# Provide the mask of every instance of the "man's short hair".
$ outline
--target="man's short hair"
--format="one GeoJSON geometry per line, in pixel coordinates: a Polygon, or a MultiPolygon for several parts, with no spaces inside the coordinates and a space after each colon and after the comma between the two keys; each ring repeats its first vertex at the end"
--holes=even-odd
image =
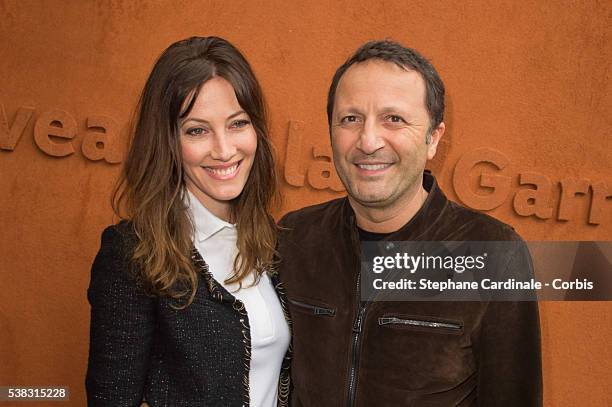
{"type": "Polygon", "coordinates": [[[443,121],[444,111],[444,96],[445,92],[444,85],[441,79],[432,64],[415,50],[403,46],[397,42],[389,40],[369,41],[360,47],[345,63],[338,68],[334,75],[328,94],[327,107],[328,125],[331,132],[333,110],[337,86],[342,76],[350,66],[372,59],[378,59],[396,64],[402,68],[418,72],[424,80],[426,87],[425,103],[431,122],[427,133],[428,135],[443,121]]]}

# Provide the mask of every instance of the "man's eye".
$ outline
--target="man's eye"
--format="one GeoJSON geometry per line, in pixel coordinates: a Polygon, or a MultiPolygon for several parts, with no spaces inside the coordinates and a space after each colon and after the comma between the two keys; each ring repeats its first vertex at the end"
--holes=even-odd
{"type": "Polygon", "coordinates": [[[350,115],[346,116],[341,119],[341,123],[345,124],[346,123],[353,123],[358,121],[358,117],[354,115],[350,115]]]}
{"type": "Polygon", "coordinates": [[[200,127],[195,127],[197,128],[191,128],[189,129],[185,132],[187,135],[195,137],[204,134],[206,130],[205,129],[200,127]]]}
{"type": "Polygon", "coordinates": [[[241,120],[237,120],[233,122],[232,121],[231,127],[234,128],[242,128],[247,126],[251,123],[249,120],[243,119],[241,120]]]}
{"type": "Polygon", "coordinates": [[[403,123],[405,122],[403,118],[397,115],[388,115],[387,117],[386,115],[386,120],[389,121],[393,123],[403,123]]]}

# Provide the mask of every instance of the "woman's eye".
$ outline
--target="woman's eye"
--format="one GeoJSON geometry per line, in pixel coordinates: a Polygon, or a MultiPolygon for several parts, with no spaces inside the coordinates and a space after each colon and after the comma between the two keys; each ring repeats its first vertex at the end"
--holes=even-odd
{"type": "Polygon", "coordinates": [[[199,136],[205,133],[205,129],[200,127],[195,127],[197,128],[191,128],[186,131],[186,134],[190,136],[199,136]]]}
{"type": "Polygon", "coordinates": [[[231,127],[234,128],[242,128],[249,125],[251,123],[249,120],[243,119],[241,120],[237,120],[233,122],[232,121],[231,127]]]}

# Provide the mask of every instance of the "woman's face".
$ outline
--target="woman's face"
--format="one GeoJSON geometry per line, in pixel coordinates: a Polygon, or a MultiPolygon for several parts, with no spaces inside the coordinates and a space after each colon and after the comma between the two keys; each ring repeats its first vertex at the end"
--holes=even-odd
{"type": "Polygon", "coordinates": [[[237,100],[232,85],[226,80],[220,77],[213,77],[202,86],[189,114],[179,122],[183,167],[186,177],[186,186],[200,201],[205,207],[218,217],[228,220],[230,201],[239,196],[244,187],[252,166],[257,146],[257,138],[255,130],[247,113],[242,109],[237,100]]]}

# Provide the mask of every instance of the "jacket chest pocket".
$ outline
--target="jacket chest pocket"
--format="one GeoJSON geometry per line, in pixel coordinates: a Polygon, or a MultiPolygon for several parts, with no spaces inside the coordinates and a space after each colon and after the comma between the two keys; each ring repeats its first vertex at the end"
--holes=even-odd
{"type": "Polygon", "coordinates": [[[372,367],[366,379],[375,384],[400,391],[421,391],[425,388],[432,392],[441,391],[457,386],[473,374],[475,368],[469,336],[465,334],[466,327],[463,320],[426,315],[391,313],[374,314],[368,325],[368,334],[364,341],[361,355],[362,365],[372,367]]]}
{"type": "Polygon", "coordinates": [[[446,334],[462,335],[464,326],[462,321],[445,319],[434,317],[411,316],[401,315],[384,315],[378,318],[378,326],[383,327],[399,329],[405,329],[424,332],[446,334]]]}
{"type": "Polygon", "coordinates": [[[290,299],[289,301],[292,306],[293,310],[303,313],[310,314],[316,316],[323,316],[332,317],[336,314],[336,310],[326,305],[318,304],[314,304],[309,301],[308,302],[299,300],[290,299]]]}

